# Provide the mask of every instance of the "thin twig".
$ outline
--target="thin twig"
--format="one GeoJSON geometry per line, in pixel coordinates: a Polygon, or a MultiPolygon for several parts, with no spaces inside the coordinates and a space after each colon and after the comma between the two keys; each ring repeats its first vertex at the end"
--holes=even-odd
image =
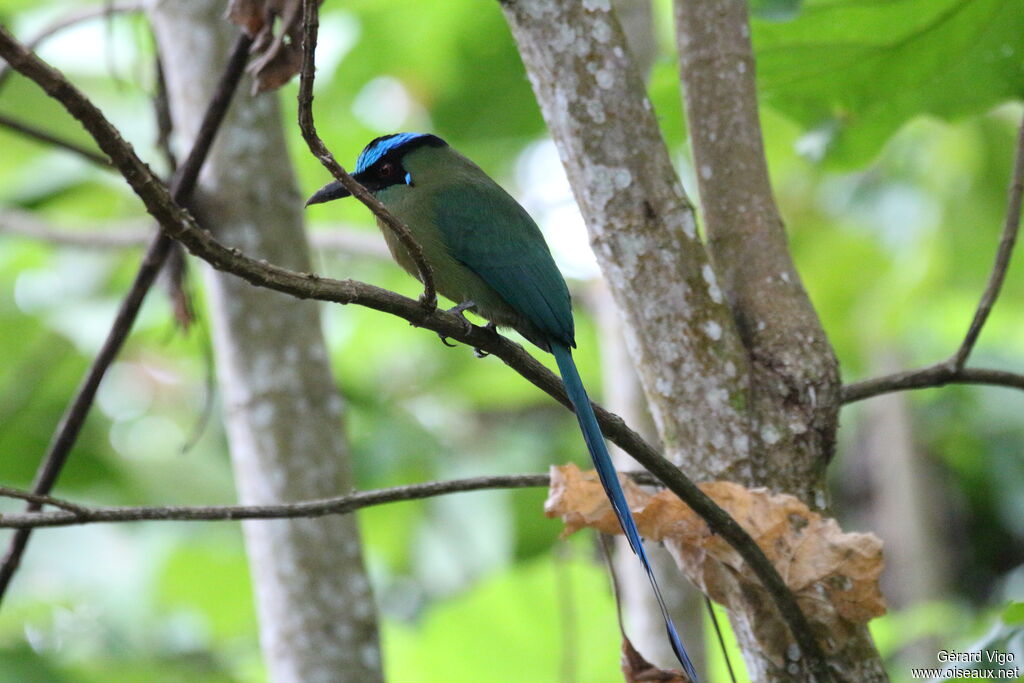
{"type": "MultiPolygon", "coordinates": [[[[516,344],[490,330],[474,326],[467,329],[463,318],[385,290],[352,280],[338,281],[295,272],[244,256],[237,248],[228,248],[216,241],[210,232],[200,229],[193,218],[172,200],[165,186],[160,182],[104,116],[79,90],[60,74],[23,48],[0,26],[0,55],[58,100],[81,121],[159,223],[164,233],[182,242],[190,251],[217,269],[229,272],[255,284],[303,298],[358,304],[395,315],[496,356],[567,407],[571,407],[562,384],[554,374],[516,344]]],[[[824,658],[806,618],[781,576],[749,534],[727,513],[698,488],[690,479],[632,430],[618,417],[595,405],[595,412],[605,435],[656,476],[708,523],[709,527],[735,548],[764,586],[801,649],[802,655],[819,667],[824,658]]]]}
{"type": "MultiPolygon", "coordinates": [[[[48,505],[69,511],[78,514],[82,514],[88,509],[80,505],[67,501],[49,496],[4,486],[0,486],[0,497],[19,499],[34,503],[39,510],[43,506],[48,505]]],[[[0,517],[4,516],[0,513],[0,517]]]]}
{"type": "Polygon", "coordinates": [[[27,137],[38,141],[73,153],[92,163],[109,170],[112,166],[110,161],[103,155],[71,141],[65,140],[39,128],[16,120],[0,113],[0,125],[27,137]]]}
{"type": "Polygon", "coordinates": [[[958,350],[948,360],[915,370],[905,371],[844,386],[842,390],[842,404],[850,403],[886,393],[905,390],[937,387],[952,383],[1000,385],[1024,390],[1024,375],[992,369],[967,369],[965,365],[999,294],[1007,272],[1019,230],[1024,194],[1024,121],[1022,121],[1018,133],[1013,170],[1009,187],[1006,217],[994,264],[968,331],[958,350]]]}
{"type": "MultiPolygon", "coordinates": [[[[540,487],[549,485],[549,474],[484,476],[457,480],[433,482],[351,493],[347,495],[310,501],[261,505],[102,507],[90,507],[59,500],[61,511],[0,514],[0,528],[27,529],[99,523],[146,521],[215,521],[261,519],[310,518],[334,514],[346,514],[365,507],[401,501],[417,500],[451,493],[489,489],[540,487]]],[[[30,493],[2,487],[0,495],[22,498],[40,498],[30,493]]],[[[46,497],[46,504],[58,505],[58,501],[46,497]]]]}
{"type": "Polygon", "coordinates": [[[157,50],[154,60],[154,67],[156,83],[156,89],[152,99],[157,131],[156,146],[164,158],[171,175],[177,171],[177,158],[171,146],[171,138],[174,127],[162,58],[157,50]]]}
{"type": "Polygon", "coordinates": [[[940,387],[950,384],[974,384],[993,385],[1024,390],[1024,375],[1001,370],[980,368],[965,368],[958,370],[952,368],[948,362],[942,362],[920,369],[900,372],[847,385],[842,389],[842,403],[848,404],[886,393],[909,390],[940,387]]]}
{"type": "Polygon", "coordinates": [[[705,594],[704,600],[707,611],[711,620],[718,644],[724,660],[731,683],[736,683],[737,680],[732,666],[730,657],[716,613],[710,597],[705,594]]]}
{"type": "Polygon", "coordinates": [[[1022,121],[1018,134],[1014,165],[1008,192],[1008,202],[1005,221],[994,264],[985,290],[978,305],[973,319],[963,342],[950,361],[957,370],[963,369],[998,296],[1006,275],[1019,229],[1024,191],[1024,121],[1022,121]]]}
{"type": "Polygon", "coordinates": [[[388,211],[385,206],[359,183],[353,179],[337,161],[317,134],[312,111],[315,62],[314,58],[319,23],[317,3],[313,0],[303,0],[303,53],[298,100],[298,121],[303,136],[311,152],[338,181],[355,197],[370,209],[383,224],[396,235],[415,262],[420,280],[425,288],[420,300],[427,309],[436,307],[437,301],[432,269],[426,261],[421,247],[405,224],[388,211]]]}
{"type": "MultiPolygon", "coordinates": [[[[47,495],[55,483],[81,430],[102,379],[126,340],[143,302],[174,242],[162,231],[150,245],[128,293],[124,299],[106,339],[61,419],[33,482],[33,493],[47,495]]],[[[96,108],[60,74],[18,43],[7,31],[0,27],[0,53],[17,71],[34,80],[78,118],[114,163],[129,154],[145,171],[144,178],[122,172],[127,180],[163,188],[162,184],[141,161],[96,108]],[[106,137],[97,135],[98,128],[110,133],[106,137]]],[[[243,35],[237,40],[221,81],[210,103],[191,152],[175,178],[168,204],[176,207],[191,194],[201,167],[243,73],[251,40],[243,35]]],[[[0,565],[0,602],[4,596],[29,540],[30,528],[16,532],[0,565]]],[[[39,504],[30,501],[27,510],[37,510],[39,504]]]]}

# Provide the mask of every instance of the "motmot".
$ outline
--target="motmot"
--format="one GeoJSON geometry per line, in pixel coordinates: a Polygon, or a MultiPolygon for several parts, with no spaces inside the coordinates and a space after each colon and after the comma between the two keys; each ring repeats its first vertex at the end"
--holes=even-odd
{"type": "MultiPolygon", "coordinates": [[[[573,357],[574,325],[570,295],[541,232],[526,210],[483,170],[436,135],[406,132],[379,137],[370,142],[359,155],[353,177],[409,228],[432,272],[437,291],[455,303],[454,312],[474,311],[493,326],[511,328],[541,349],[553,354],[598,475],[631,548],[643,564],[660,607],[673,649],[691,680],[697,681],[696,672],[671,620],[573,357]]],[[[400,266],[419,280],[419,268],[394,233],[378,221],[391,253],[400,266]]],[[[346,197],[351,194],[336,180],[323,187],[307,200],[307,206],[346,197]]]]}

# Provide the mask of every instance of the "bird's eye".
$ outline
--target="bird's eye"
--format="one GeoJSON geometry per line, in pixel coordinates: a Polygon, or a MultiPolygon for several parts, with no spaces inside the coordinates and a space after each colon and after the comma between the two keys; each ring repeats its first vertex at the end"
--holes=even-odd
{"type": "Polygon", "coordinates": [[[395,166],[390,163],[384,163],[379,169],[379,175],[384,178],[388,178],[394,175],[395,171],[395,166]]]}

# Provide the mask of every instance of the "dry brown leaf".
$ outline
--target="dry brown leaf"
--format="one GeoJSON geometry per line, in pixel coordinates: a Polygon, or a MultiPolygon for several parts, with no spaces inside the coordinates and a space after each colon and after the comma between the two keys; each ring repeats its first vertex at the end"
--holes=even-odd
{"type": "MultiPolygon", "coordinates": [[[[772,493],[765,488],[749,489],[732,482],[723,481],[700,484],[700,488],[737,521],[759,545],[790,588],[809,619],[824,631],[826,645],[840,642],[854,629],[887,610],[878,583],[883,564],[880,539],[871,534],[843,532],[834,519],[822,517],[792,495],[772,493]]],[[[633,485],[627,495],[642,537],[664,542],[688,577],[713,599],[729,608],[760,609],[764,618],[753,620],[763,626],[755,635],[771,653],[785,650],[785,645],[777,641],[785,637],[785,629],[777,629],[772,602],[739,554],[722,537],[712,534],[706,523],[673,493],[667,490],[651,496],[633,485]]],[[[583,526],[594,526],[605,532],[621,533],[596,473],[579,471],[573,464],[552,470],[552,489],[544,509],[548,516],[561,515],[568,534],[583,526]]]]}
{"type": "MultiPolygon", "coordinates": [[[[553,466],[549,469],[550,479],[549,494],[544,506],[546,517],[561,517],[565,526],[562,537],[567,536],[584,527],[590,527],[609,534],[621,533],[621,528],[600,482],[599,475],[593,470],[582,471],[573,463],[561,467],[553,466]]],[[[620,476],[620,481],[632,510],[642,507],[650,496],[628,479],[620,476]]]]}
{"type": "Polygon", "coordinates": [[[625,683],[648,683],[652,682],[669,683],[692,683],[692,679],[684,671],[674,669],[668,670],[659,668],[647,661],[634,647],[629,639],[623,636],[621,651],[621,660],[620,664],[624,677],[625,683]]]}
{"type": "Polygon", "coordinates": [[[257,56],[249,66],[247,70],[254,75],[253,94],[278,88],[286,83],[300,70],[302,54],[301,40],[302,28],[302,0],[231,0],[227,10],[227,17],[242,28],[254,40],[251,52],[257,56]]]}

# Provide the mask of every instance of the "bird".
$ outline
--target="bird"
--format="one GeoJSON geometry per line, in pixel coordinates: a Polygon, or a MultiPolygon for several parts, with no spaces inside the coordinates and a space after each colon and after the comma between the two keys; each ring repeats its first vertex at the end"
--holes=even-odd
{"type": "MultiPolygon", "coordinates": [[[[527,211],[480,167],[433,134],[404,132],[376,137],[359,153],[353,177],[408,227],[432,273],[436,290],[457,305],[451,311],[461,315],[470,310],[489,321],[489,327],[511,328],[540,349],[553,354],[592,461],[628,542],[642,563],[660,607],[670,644],[687,674],[696,683],[698,676],[670,617],[572,354],[576,346],[570,293],[541,232],[527,211]]],[[[392,257],[406,271],[420,280],[420,271],[405,245],[377,218],[392,257]]],[[[339,181],[329,182],[307,200],[306,207],[351,196],[339,181]]]]}

